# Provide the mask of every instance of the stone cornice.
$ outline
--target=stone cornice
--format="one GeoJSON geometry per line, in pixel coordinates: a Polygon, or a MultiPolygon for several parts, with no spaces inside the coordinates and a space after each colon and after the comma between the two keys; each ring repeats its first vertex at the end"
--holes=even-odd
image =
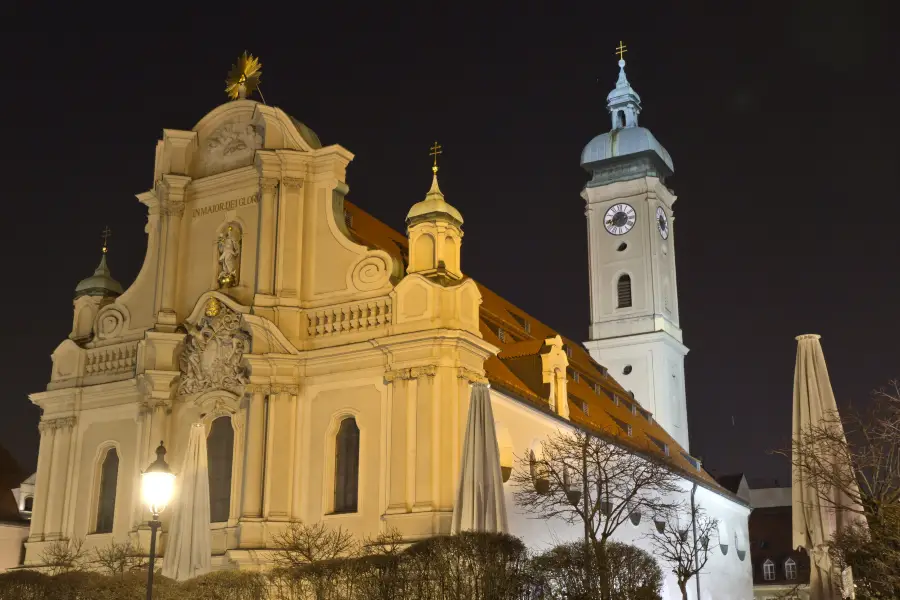
{"type": "Polygon", "coordinates": [[[38,425],[38,429],[42,433],[59,429],[73,429],[77,422],[77,418],[74,416],[67,416],[58,418],[41,420],[38,425]]]}
{"type": "Polygon", "coordinates": [[[425,365],[401,369],[393,370],[385,372],[384,377],[385,382],[388,383],[398,380],[405,380],[418,379],[424,377],[435,377],[437,373],[437,365],[425,365]]]}
{"type": "Polygon", "coordinates": [[[457,375],[459,379],[463,379],[471,383],[481,383],[488,384],[489,382],[485,374],[465,367],[459,367],[457,375]]]}

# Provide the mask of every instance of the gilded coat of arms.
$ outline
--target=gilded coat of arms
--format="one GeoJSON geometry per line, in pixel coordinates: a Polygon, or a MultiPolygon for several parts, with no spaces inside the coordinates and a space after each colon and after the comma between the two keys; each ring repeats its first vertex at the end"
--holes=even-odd
{"type": "Polygon", "coordinates": [[[181,375],[178,392],[181,396],[216,389],[226,390],[239,395],[248,381],[246,370],[242,365],[243,354],[249,350],[250,335],[241,328],[242,316],[213,298],[209,301],[204,314],[195,325],[190,327],[183,351],[179,359],[181,375]]]}

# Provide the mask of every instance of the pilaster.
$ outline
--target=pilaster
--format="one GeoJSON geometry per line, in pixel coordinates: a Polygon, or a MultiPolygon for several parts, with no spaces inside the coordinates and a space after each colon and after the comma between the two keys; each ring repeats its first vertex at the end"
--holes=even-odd
{"type": "Polygon", "coordinates": [[[247,433],[246,437],[244,481],[240,522],[240,548],[258,548],[263,546],[262,521],[262,512],[263,478],[265,457],[266,405],[269,386],[254,384],[247,387],[247,391],[251,394],[248,410],[247,421],[245,425],[247,433]]]}
{"type": "Polygon", "coordinates": [[[54,419],[51,426],[55,429],[50,472],[50,484],[48,490],[44,540],[56,540],[65,539],[65,532],[63,528],[63,522],[67,492],[69,465],[72,454],[73,430],[76,423],[75,415],[54,419]]]}
{"type": "Polygon", "coordinates": [[[157,321],[157,330],[173,332],[178,323],[175,309],[178,278],[179,256],[179,245],[181,234],[181,225],[185,207],[185,198],[186,188],[192,179],[185,176],[165,174],[159,182],[159,188],[163,192],[159,210],[163,220],[163,229],[162,268],[158,287],[161,291],[157,321]]]}

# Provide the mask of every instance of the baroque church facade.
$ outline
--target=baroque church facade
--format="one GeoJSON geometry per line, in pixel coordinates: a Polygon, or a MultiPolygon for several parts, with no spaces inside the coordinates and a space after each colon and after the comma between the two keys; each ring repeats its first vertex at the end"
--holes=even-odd
{"type": "MultiPolygon", "coordinates": [[[[292,521],[323,522],[363,537],[394,529],[408,541],[449,533],[472,382],[489,382],[504,481],[508,480],[516,456],[540,451],[541,440],[561,428],[585,428],[669,463],[702,506],[719,521],[719,544],[700,580],[701,598],[752,598],[750,562],[746,557],[748,505],[718,485],[689,453],[681,334],[675,276],[673,194],[663,183],[674,170],[670,156],[647,129],[636,126],[641,104],[620,63],[619,81],[607,100],[613,128],[589,142],[580,159],[590,178],[582,193],[587,206],[591,291],[590,339],[584,345],[571,341],[464,274],[463,217],[440,191],[436,168],[431,188],[406,214],[407,232],[394,231],[348,200],[347,169],[354,155],[339,145],[324,146],[310,129],[278,108],[242,98],[217,107],[189,131],[165,130],[156,150],[152,189],[136,196],[147,209],[147,253],[139,274],[126,290],[112,277],[104,255],[94,274],[77,285],[71,334],[54,350],[48,389],[29,396],[43,411],[33,510],[25,564],[38,566],[49,543],[82,538],[87,549],[129,539],[149,547],[148,515],[140,500],[140,475],[164,439],[172,467],[179,466],[193,422],[207,428],[214,565],[218,568],[260,568],[270,563],[273,538],[292,521]]],[[[510,481],[504,485],[510,531],[537,549],[579,536],[579,527],[529,518],[514,506],[510,481]]],[[[617,538],[643,547],[650,517],[617,530],[617,538]]],[[[679,592],[667,573],[666,598],[679,592]]],[[[162,553],[168,524],[163,512],[162,553]]]]}

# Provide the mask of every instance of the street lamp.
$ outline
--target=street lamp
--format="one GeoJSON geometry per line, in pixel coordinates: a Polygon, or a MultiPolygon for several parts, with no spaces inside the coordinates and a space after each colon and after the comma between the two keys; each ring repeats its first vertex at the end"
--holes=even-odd
{"type": "Polygon", "coordinates": [[[146,600],[152,600],[152,591],[154,571],[156,540],[156,534],[161,524],[159,520],[159,513],[163,511],[173,496],[175,476],[164,459],[166,451],[162,441],[156,450],[157,459],[142,473],[141,491],[143,499],[152,514],[152,519],[149,523],[151,531],[147,588],[146,600]]]}

